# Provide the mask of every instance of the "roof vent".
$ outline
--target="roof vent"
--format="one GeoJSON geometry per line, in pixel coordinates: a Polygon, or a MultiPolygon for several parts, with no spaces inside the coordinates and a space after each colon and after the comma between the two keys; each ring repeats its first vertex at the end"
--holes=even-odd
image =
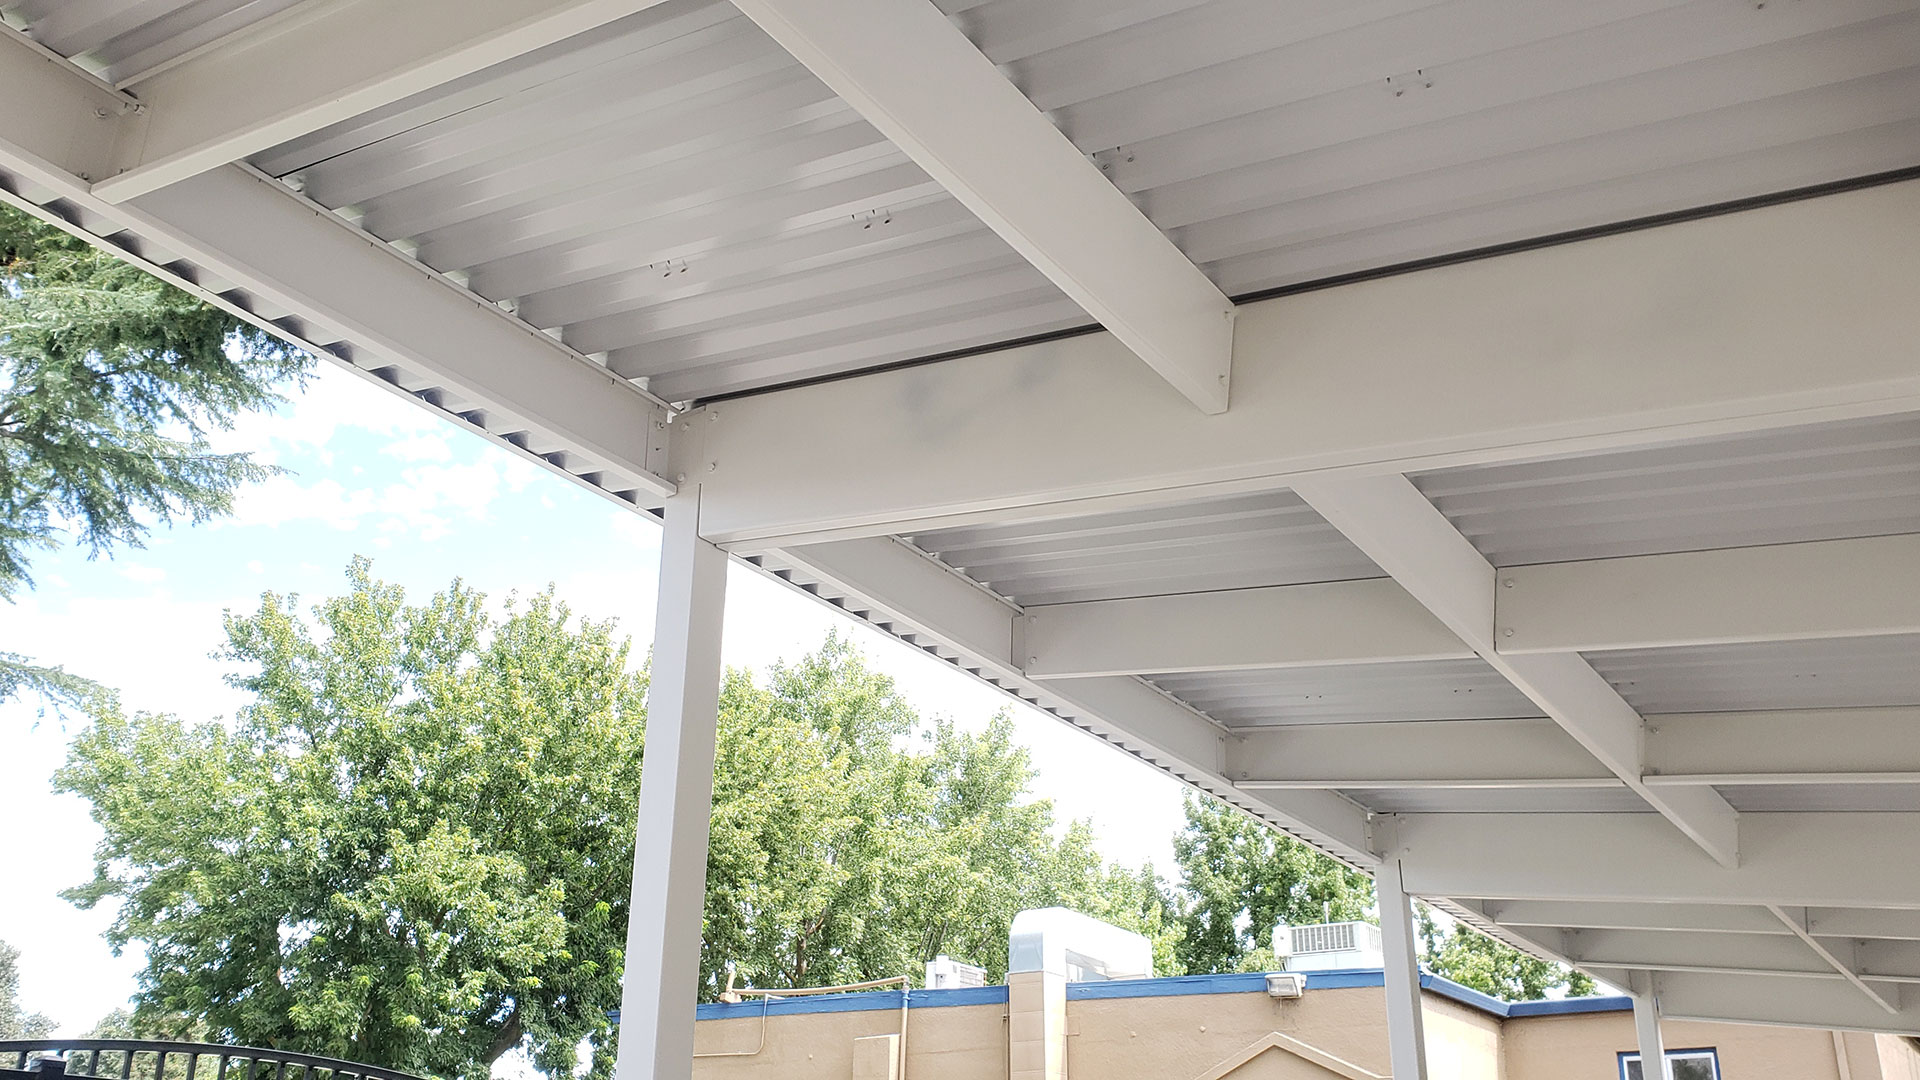
{"type": "Polygon", "coordinates": [[[1285,960],[1289,971],[1317,971],[1348,969],[1373,969],[1385,967],[1380,927],[1364,922],[1343,922],[1291,927],[1282,924],[1274,930],[1273,947],[1276,957],[1285,960]]]}

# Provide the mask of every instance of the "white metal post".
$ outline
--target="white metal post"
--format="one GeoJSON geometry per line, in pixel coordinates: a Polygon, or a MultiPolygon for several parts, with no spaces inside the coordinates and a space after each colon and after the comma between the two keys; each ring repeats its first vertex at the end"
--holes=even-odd
{"type": "Polygon", "coordinates": [[[699,538],[699,489],[684,489],[667,501],[660,564],[659,587],[618,1048],[617,1080],[680,1080],[691,1074],[699,956],[715,754],[723,609],[727,563],[726,553],[699,538]]]}
{"type": "Polygon", "coordinates": [[[1397,1080],[1427,1080],[1418,948],[1411,901],[1405,891],[1398,859],[1387,859],[1376,872],[1376,896],[1383,941],[1386,1005],[1391,1074],[1397,1080]]]}
{"type": "Polygon", "coordinates": [[[1660,1025],[1660,1008],[1651,973],[1633,975],[1630,988],[1638,1046],[1640,1054],[1642,1080],[1671,1080],[1672,1074],[1670,1065],[1666,1059],[1660,1025]]]}

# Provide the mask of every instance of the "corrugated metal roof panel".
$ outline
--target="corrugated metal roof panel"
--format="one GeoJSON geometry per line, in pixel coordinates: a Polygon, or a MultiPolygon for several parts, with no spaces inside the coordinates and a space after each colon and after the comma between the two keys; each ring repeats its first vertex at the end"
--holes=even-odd
{"type": "Polygon", "coordinates": [[[909,537],[910,542],[1021,605],[1382,577],[1382,572],[1335,529],[1288,490],[1194,500],[1170,505],[1031,522],[938,530],[909,537]]]}
{"type": "Polygon", "coordinates": [[[1911,415],[1819,425],[1580,457],[1445,470],[1415,476],[1415,483],[1493,563],[1511,565],[1914,532],[1920,532],[1920,416],[1911,415]]]}
{"type": "MultiPolygon", "coordinates": [[[[1620,0],[1562,6],[1519,0],[1058,0],[940,0],[941,8],[1225,291],[1240,294],[1920,164],[1920,11],[1908,0],[1855,0],[1759,5],[1713,0],[1620,0]]],[[[272,175],[302,172],[308,194],[471,285],[670,399],[690,399],[958,351],[1086,325],[1089,318],[732,7],[718,0],[673,1],[254,157],[272,175]]],[[[291,6],[284,0],[0,0],[40,40],[124,81],[291,6]]]]}
{"type": "Polygon", "coordinates": [[[1345,790],[1342,794],[1375,813],[1628,813],[1653,812],[1642,798],[1622,785],[1615,787],[1492,789],[1375,789],[1345,790]]]}
{"type": "Polygon", "coordinates": [[[1380,0],[1376,2],[1229,0],[1124,4],[1097,15],[1074,3],[1050,18],[1009,0],[971,7],[959,18],[979,46],[1230,293],[1242,293],[1913,164],[1920,99],[1920,13],[1898,0],[1799,5],[1732,5],[1713,0],[1621,0],[1585,5],[1541,5],[1519,0],[1380,0]]]}
{"type": "Polygon", "coordinates": [[[1602,652],[1583,654],[1635,709],[1645,714],[1920,705],[1920,635],[1894,636],[1602,652]]]}
{"type": "Polygon", "coordinates": [[[291,7],[302,0],[16,0],[3,6],[26,24],[33,38],[115,83],[125,84],[206,45],[291,7]]]}
{"type": "Polygon", "coordinates": [[[1222,723],[1236,727],[1296,724],[1515,718],[1541,716],[1538,708],[1482,660],[1467,659],[1227,672],[1150,675],[1148,680],[1222,723]]]}

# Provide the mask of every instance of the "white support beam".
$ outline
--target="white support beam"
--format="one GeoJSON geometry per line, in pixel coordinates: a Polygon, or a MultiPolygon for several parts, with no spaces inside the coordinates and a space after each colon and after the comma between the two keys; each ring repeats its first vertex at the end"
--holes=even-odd
{"type": "Polygon", "coordinates": [[[1650,785],[1695,784],[1920,783],[1920,707],[1659,715],[1647,717],[1646,780],[1650,785]]]}
{"type": "Polygon", "coordinates": [[[1504,654],[1609,650],[1920,633],[1920,534],[1655,555],[1502,569],[1497,599],[1498,648],[1504,654]]]}
{"type": "Polygon", "coordinates": [[[1409,889],[1422,896],[1480,897],[1493,901],[1526,899],[1920,910],[1920,862],[1888,854],[1920,849],[1920,813],[1750,812],[1742,815],[1742,859],[1737,869],[1721,866],[1653,814],[1402,814],[1391,820],[1393,842],[1382,855],[1399,854],[1409,889]]]}
{"type": "Polygon", "coordinates": [[[1920,910],[1877,910],[1830,908],[1810,908],[1807,912],[1807,928],[1813,935],[1828,937],[1872,939],[1920,942],[1920,910]]]}
{"type": "Polygon", "coordinates": [[[1650,973],[1638,973],[1630,982],[1637,1045],[1640,1055],[1642,1080],[1672,1080],[1672,1065],[1667,1061],[1661,1029],[1661,1014],[1655,977],[1650,973]]]}
{"type": "Polygon", "coordinates": [[[1382,934],[1387,1027],[1391,1076],[1403,1080],[1427,1080],[1427,1068],[1418,941],[1411,898],[1405,888],[1398,860],[1386,858],[1375,872],[1376,904],[1382,934]]]}
{"type": "MultiPolygon", "coordinates": [[[[1769,910],[1827,966],[1888,1013],[1897,1015],[1900,1011],[1898,988],[1889,989],[1867,982],[1856,969],[1857,959],[1841,952],[1856,953],[1856,948],[1849,943],[1828,942],[1809,933],[1805,908],[1789,909],[1779,905],[1769,905],[1769,910]]],[[[1911,981],[1920,981],[1920,970],[1911,972],[1911,981]]]]}
{"type": "Polygon", "coordinates": [[[1036,678],[1057,679],[1132,674],[1216,671],[1468,658],[1475,654],[1393,580],[1379,579],[1030,607],[1026,612],[1027,674],[1036,678]]]}
{"type": "Polygon", "coordinates": [[[1851,417],[1920,410],[1920,374],[1910,356],[1920,319],[1920,184],[1908,182],[1243,305],[1236,328],[1232,411],[1205,418],[1175,399],[1109,335],[1096,334],[725,402],[707,483],[710,539],[791,543],[861,534],[911,533],[940,523],[1059,516],[1069,500],[1075,513],[1204,493],[1281,487],[1309,471],[1353,466],[1388,473],[1631,447],[1851,417]],[[861,462],[860,484],[848,484],[830,463],[861,462]]]}
{"type": "Polygon", "coordinates": [[[660,0],[465,0],[452,10],[441,4],[384,0],[316,0],[264,21],[131,85],[141,109],[118,120],[112,174],[96,179],[93,193],[108,202],[123,202],[592,29],[652,6],[660,0]]]}
{"type": "Polygon", "coordinates": [[[1226,772],[1243,790],[1370,788],[1510,789],[1515,788],[1622,787],[1623,783],[1550,719],[1515,719],[1340,724],[1288,725],[1238,732],[1228,746],[1226,772]]]}
{"type": "Polygon", "coordinates": [[[1233,350],[1234,305],[933,5],[921,0],[736,0],[743,11],[1144,362],[1207,415],[1226,412],[1233,350]]]}
{"type": "Polygon", "coordinates": [[[663,530],[646,736],[622,996],[616,1080],[663,1080],[691,1075],[693,1050],[709,829],[713,794],[727,555],[698,536],[699,498],[697,487],[668,499],[663,530]]]}
{"type": "MultiPolygon", "coordinates": [[[[1582,967],[1618,967],[1654,971],[1688,971],[1792,976],[1811,979],[1854,980],[1861,976],[1841,963],[1823,946],[1816,950],[1794,934],[1694,934],[1652,931],[1580,930],[1565,934],[1567,956],[1582,967]]],[[[1920,982],[1920,972],[1907,965],[1908,958],[1897,953],[1886,956],[1875,979],[1884,982],[1920,982]]]]}
{"type": "MultiPolygon", "coordinates": [[[[1125,676],[1045,681],[1028,678],[1022,671],[1016,646],[1021,610],[903,543],[885,538],[866,538],[769,550],[760,556],[767,568],[792,571],[815,584],[813,593],[843,597],[838,606],[866,612],[866,618],[919,645],[931,644],[956,656],[957,663],[1011,694],[1050,711],[1107,742],[1289,830],[1359,866],[1373,863],[1371,826],[1364,811],[1336,795],[1317,791],[1240,793],[1222,773],[1227,733],[1221,726],[1138,679],[1125,676]]],[[[710,426],[695,419],[694,431],[710,426]]]]}
{"type": "MultiPolygon", "coordinates": [[[[1514,789],[1519,788],[1619,787],[1625,784],[1552,719],[1516,719],[1296,725],[1241,730],[1229,745],[1226,771],[1239,787],[1249,790],[1368,788],[1514,789]]],[[[1920,784],[1920,708],[1904,708],[1653,715],[1646,717],[1642,783],[1649,787],[1920,784]]]]}
{"type": "MultiPolygon", "coordinates": [[[[1920,1035],[1920,1002],[1903,995],[1901,1013],[1892,1016],[1860,995],[1856,989],[1840,979],[1816,980],[1777,976],[1739,976],[1701,973],[1661,972],[1657,982],[1663,1017],[1668,1020],[1730,1021],[1788,1026],[1899,1033],[1920,1035]]],[[[1632,976],[1626,970],[1595,967],[1590,973],[1615,985],[1628,986],[1632,976]]]]}
{"type": "Polygon", "coordinates": [[[1325,474],[1297,481],[1294,490],[1605,766],[1723,866],[1738,864],[1738,815],[1711,786],[1649,788],[1644,782],[1644,740],[1641,718],[1593,668],[1577,654],[1504,655],[1495,647],[1495,569],[1404,475],[1325,474]]]}
{"type": "Polygon", "coordinates": [[[1790,935],[1765,908],[1728,905],[1637,904],[1633,903],[1536,900],[1505,901],[1466,901],[1472,908],[1497,926],[1519,928],[1685,931],[1714,934],[1720,933],[1790,935]]]}

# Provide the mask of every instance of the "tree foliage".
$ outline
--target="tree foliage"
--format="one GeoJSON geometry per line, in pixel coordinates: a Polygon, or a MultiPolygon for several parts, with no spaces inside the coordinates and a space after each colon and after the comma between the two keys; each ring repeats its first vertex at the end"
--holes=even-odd
{"type": "Polygon", "coordinates": [[[20,977],[18,966],[20,950],[0,940],[0,1040],[42,1038],[52,1034],[53,1022],[44,1015],[27,1012],[19,1000],[20,977]]]}
{"type": "Polygon", "coordinates": [[[319,603],[304,620],[293,598],[267,595],[256,614],[228,617],[226,656],[243,667],[232,682],[252,696],[231,727],[96,707],[93,725],[76,739],[56,785],[87,797],[104,832],[92,881],[66,894],[82,907],[117,898],[112,944],[147,943],[135,1020],[147,1031],[177,1018],[225,1041],[321,1053],[443,1075],[477,1071],[526,1038],[541,1068],[569,1070],[580,1039],[605,1033],[607,1009],[616,1006],[643,727],[644,676],[629,672],[625,647],[605,624],[573,623],[566,608],[544,593],[491,619],[477,593],[458,584],[416,607],[356,561],[349,594],[319,603]]]}
{"type": "MultiPolygon", "coordinates": [[[[70,535],[93,556],[120,546],[140,547],[153,523],[199,522],[228,513],[239,486],[269,471],[243,454],[215,452],[209,432],[228,428],[242,413],[269,409],[281,400],[274,387],[302,377],[310,360],[271,336],[58,229],[11,208],[0,205],[0,599],[32,585],[30,556],[70,535]]],[[[96,688],[12,654],[0,656],[0,702],[26,690],[57,704],[75,704],[96,688]]]]}
{"type": "Polygon", "coordinates": [[[1280,922],[1294,925],[1365,918],[1373,898],[1370,880],[1297,840],[1279,833],[1217,799],[1190,794],[1185,801],[1185,826],[1175,839],[1175,857],[1179,873],[1178,918],[1181,932],[1176,951],[1182,970],[1193,974],[1275,969],[1279,966],[1271,951],[1271,933],[1280,922]]]}
{"type": "MultiPolygon", "coordinates": [[[[571,1074],[582,1038],[593,1044],[592,1073],[611,1072],[607,1011],[617,1006],[644,732],[645,673],[635,673],[610,625],[578,622],[548,593],[490,617],[479,595],[458,584],[417,606],[355,562],[349,592],[302,613],[294,598],[268,594],[255,614],[228,617],[226,654],[250,700],[230,725],[124,713],[104,699],[56,783],[89,799],[104,833],[93,880],[66,894],[82,906],[118,900],[110,941],[147,946],[133,1026],[151,1035],[191,1029],[209,1039],[317,1052],[438,1075],[476,1074],[523,1040],[543,1072],[571,1074]]],[[[1005,715],[970,733],[945,720],[923,721],[847,642],[831,636],[816,653],[756,680],[729,671],[722,695],[700,993],[716,997],[729,975],[758,986],[822,985],[916,972],[940,949],[1003,973],[1009,921],[1019,909],[1061,902],[1150,925],[1156,910],[1132,875],[1100,865],[1084,823],[1057,830],[1050,804],[1026,797],[1032,769],[1005,715]]]]}
{"type": "Polygon", "coordinates": [[[1434,973],[1481,992],[1508,1001],[1544,1000],[1552,991],[1563,990],[1568,997],[1592,995],[1597,987],[1589,976],[1555,962],[1538,959],[1462,924],[1443,928],[1430,910],[1419,904],[1416,917],[1423,945],[1423,964],[1434,973]]]}

